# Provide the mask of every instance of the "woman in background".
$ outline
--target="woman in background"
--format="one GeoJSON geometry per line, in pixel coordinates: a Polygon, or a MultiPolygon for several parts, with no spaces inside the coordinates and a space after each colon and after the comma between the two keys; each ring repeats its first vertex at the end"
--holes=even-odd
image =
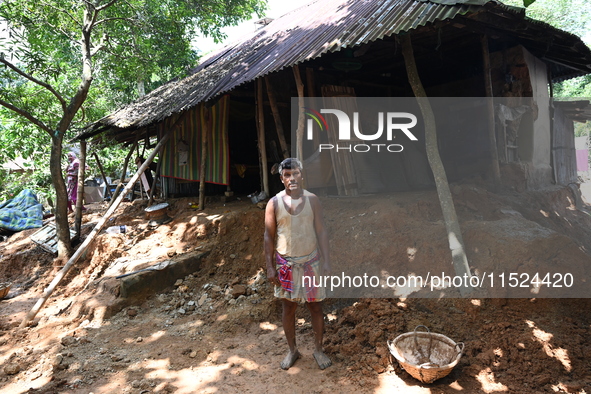
{"type": "Polygon", "coordinates": [[[73,207],[75,207],[77,202],[78,176],[79,167],[80,163],[75,153],[70,151],[67,155],[67,158],[69,163],[66,169],[67,183],[68,210],[68,211],[73,213],[73,207]]]}

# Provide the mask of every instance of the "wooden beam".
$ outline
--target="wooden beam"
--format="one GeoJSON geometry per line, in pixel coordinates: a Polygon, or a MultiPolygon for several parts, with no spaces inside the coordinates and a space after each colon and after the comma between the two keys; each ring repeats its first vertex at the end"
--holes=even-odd
{"type": "Polygon", "coordinates": [[[82,213],[84,193],[84,184],[86,164],[87,145],[86,141],[82,140],[81,139],[80,143],[79,170],[78,168],[77,191],[77,200],[75,210],[75,234],[74,238],[80,239],[81,225],[82,213]]]}
{"type": "MultiPolygon", "coordinates": [[[[447,233],[449,246],[451,251],[454,268],[457,276],[470,278],[471,276],[462,235],[454,205],[452,196],[446,174],[439,152],[437,138],[435,116],[419,76],[414,56],[410,34],[405,34],[400,37],[407,72],[410,84],[417,99],[423,118],[425,126],[425,142],[428,161],[434,176],[437,191],[447,233]]],[[[464,282],[464,286],[459,288],[461,295],[467,295],[473,290],[464,282]]]]}
{"type": "Polygon", "coordinates": [[[258,141],[261,172],[262,189],[269,197],[268,169],[268,165],[266,149],[265,129],[264,118],[263,90],[262,83],[262,78],[257,78],[256,93],[257,98],[256,102],[257,108],[258,141]]]}
{"type": "Polygon", "coordinates": [[[490,150],[491,167],[493,174],[493,184],[494,192],[498,192],[500,190],[501,180],[496,137],[493,96],[490,56],[487,36],[483,35],[481,38],[483,65],[483,70],[486,95],[487,99],[488,131],[490,150]]]}
{"type": "Polygon", "coordinates": [[[110,198],[112,195],[108,183],[109,183],[106,176],[101,163],[98,156],[96,152],[93,152],[93,156],[101,173],[101,175],[106,186],[105,189],[106,193],[110,198]]]}
{"type": "Polygon", "coordinates": [[[300,70],[298,65],[295,65],[292,67],[294,75],[297,89],[298,93],[298,118],[296,134],[296,155],[302,162],[304,161],[303,150],[304,120],[305,122],[304,107],[304,85],[301,78],[300,70]]]}
{"type": "Polygon", "coordinates": [[[264,78],[266,85],[267,90],[267,94],[269,98],[269,102],[273,116],[275,121],[276,129],[281,149],[282,155],[284,159],[290,157],[289,149],[286,141],[283,127],[276,99],[272,85],[268,76],[265,76],[264,78]]]}
{"type": "Polygon", "coordinates": [[[212,122],[211,115],[211,109],[204,106],[204,112],[206,119],[206,129],[202,130],[201,137],[201,158],[200,175],[199,198],[199,210],[204,210],[205,206],[205,183],[207,160],[207,154],[208,138],[211,131],[211,127],[212,122]]]}
{"type": "Polygon", "coordinates": [[[125,159],[121,177],[120,176],[120,181],[115,190],[110,201],[109,208],[111,207],[118,196],[123,186],[123,184],[129,163],[129,161],[131,157],[134,152],[137,145],[138,136],[136,136],[136,138],[132,146],[125,159]]]}

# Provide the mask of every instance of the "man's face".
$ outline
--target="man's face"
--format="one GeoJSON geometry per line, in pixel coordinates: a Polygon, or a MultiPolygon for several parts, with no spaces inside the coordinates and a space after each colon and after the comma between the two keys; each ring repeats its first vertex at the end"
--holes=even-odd
{"type": "Polygon", "coordinates": [[[302,176],[301,170],[298,167],[293,169],[286,169],[282,170],[281,179],[283,183],[286,190],[292,191],[297,190],[301,188],[302,176]]]}

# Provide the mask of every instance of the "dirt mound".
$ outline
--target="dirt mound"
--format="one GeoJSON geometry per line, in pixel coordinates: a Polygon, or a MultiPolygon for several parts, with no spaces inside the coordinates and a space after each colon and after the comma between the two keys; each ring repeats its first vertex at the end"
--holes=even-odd
{"type": "MultiPolygon", "coordinates": [[[[294,386],[304,392],[445,392],[584,392],[591,383],[591,367],[585,357],[591,350],[587,339],[591,325],[590,301],[586,299],[443,298],[439,299],[391,298],[333,299],[326,301],[327,320],[325,346],[335,365],[324,371],[318,370],[311,355],[313,347],[311,323],[305,307],[298,309],[297,336],[303,356],[288,373],[278,370],[286,348],[280,322],[280,306],[266,283],[263,253],[263,210],[247,201],[212,202],[204,212],[191,209],[192,199],[168,200],[170,222],[152,228],[145,213],[146,201],[123,203],[107,225],[127,225],[127,234],[100,234],[40,313],[35,326],[20,330],[16,327],[56,273],[52,257],[28,240],[32,231],[17,233],[0,245],[0,277],[14,284],[9,298],[0,302],[0,393],[37,392],[107,393],[114,392],[248,392],[264,388],[268,393],[294,386]],[[465,354],[450,375],[430,385],[422,385],[391,361],[386,341],[415,328],[418,324],[465,343],[465,354]],[[170,288],[129,303],[117,303],[117,276],[166,260],[201,251],[208,251],[197,272],[180,279],[170,288]]],[[[454,185],[452,190],[472,270],[495,272],[513,266],[523,271],[568,269],[579,278],[589,277],[591,242],[591,216],[575,208],[571,190],[558,188],[541,192],[497,196],[473,185],[454,185]]],[[[420,192],[350,198],[321,197],[330,238],[333,266],[366,273],[376,261],[384,272],[426,274],[428,270],[449,270],[451,259],[436,192],[420,192]]],[[[93,203],[82,218],[86,235],[107,206],[93,203]]]]}

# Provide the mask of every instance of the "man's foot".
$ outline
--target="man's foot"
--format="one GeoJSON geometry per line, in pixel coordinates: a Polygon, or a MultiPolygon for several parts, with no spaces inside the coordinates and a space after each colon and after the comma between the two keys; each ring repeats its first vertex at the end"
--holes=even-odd
{"type": "Polygon", "coordinates": [[[290,351],[288,353],[280,365],[282,369],[286,370],[293,366],[296,361],[301,357],[301,355],[297,349],[294,352],[290,351]]]}
{"type": "Polygon", "coordinates": [[[332,365],[332,361],[321,351],[315,351],[313,355],[320,369],[323,370],[328,367],[332,365]]]}

